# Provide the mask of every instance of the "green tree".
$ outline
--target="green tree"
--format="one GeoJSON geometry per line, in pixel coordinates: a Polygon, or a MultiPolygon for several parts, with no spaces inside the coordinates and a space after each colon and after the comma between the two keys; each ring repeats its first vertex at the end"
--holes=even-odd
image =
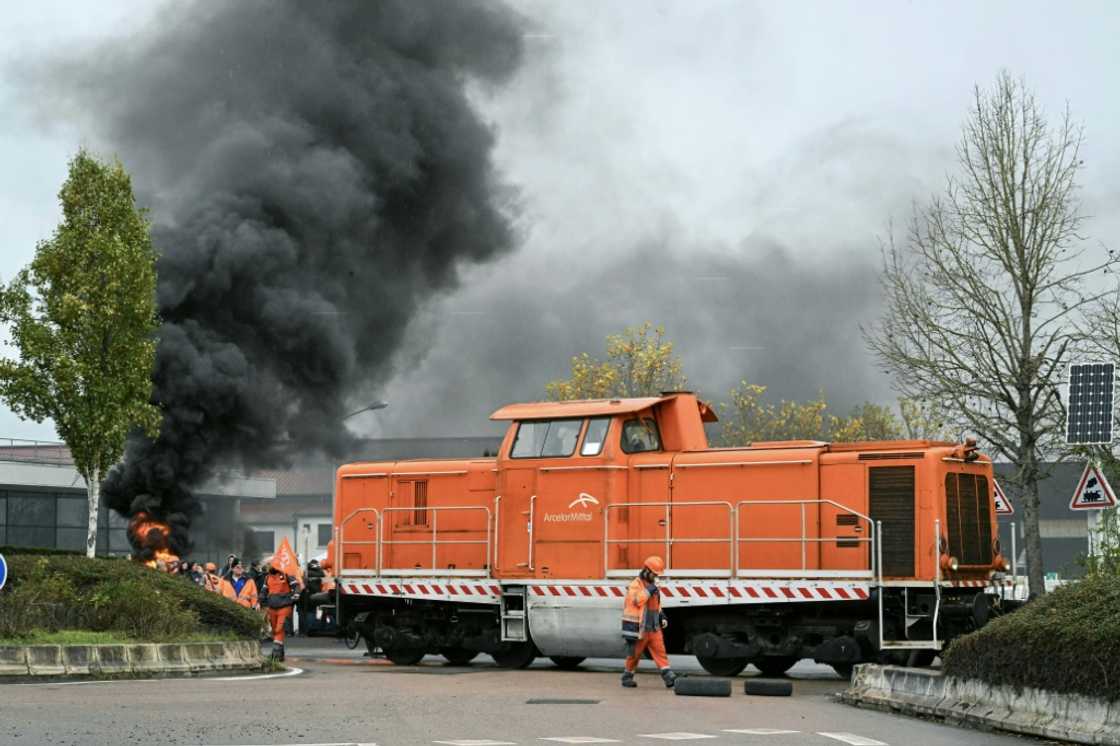
{"type": "Polygon", "coordinates": [[[556,380],[546,384],[547,396],[553,400],[594,399],[622,397],[655,396],[664,391],[683,389],[687,383],[680,358],[673,353],[673,343],[665,338],[664,328],[647,322],[637,327],[627,327],[623,333],[608,336],[606,342],[607,359],[601,361],[584,352],[571,358],[570,378],[556,380]]]}
{"type": "Polygon", "coordinates": [[[158,432],[161,411],[149,401],[158,319],[155,301],[156,262],[145,212],[136,207],[129,176],[119,162],[104,164],[82,150],[70,161],[68,177],[59,193],[64,218],[50,240],[39,243],[33,262],[0,291],[0,322],[10,327],[11,343],[18,349],[19,360],[0,360],[0,396],[18,415],[38,421],[50,418],[72,454],[77,470],[86,481],[89,507],[86,553],[92,557],[95,551],[100,482],[108,470],[121,459],[127,432],[138,426],[154,437],[158,432]]]}

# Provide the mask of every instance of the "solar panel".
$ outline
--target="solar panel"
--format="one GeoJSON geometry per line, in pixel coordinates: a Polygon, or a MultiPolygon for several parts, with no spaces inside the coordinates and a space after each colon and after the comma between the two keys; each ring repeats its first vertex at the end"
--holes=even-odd
{"type": "Polygon", "coordinates": [[[1112,442],[1113,402],[1115,367],[1113,363],[1084,363],[1069,365],[1069,393],[1066,441],[1071,444],[1108,444],[1112,442]]]}

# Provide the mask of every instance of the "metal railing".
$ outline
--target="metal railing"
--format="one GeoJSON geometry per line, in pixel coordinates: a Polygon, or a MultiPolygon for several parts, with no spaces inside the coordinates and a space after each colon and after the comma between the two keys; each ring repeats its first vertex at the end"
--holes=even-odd
{"type": "Polygon", "coordinates": [[[743,500],[733,505],[728,501],[700,501],[620,503],[609,503],[604,506],[603,566],[606,577],[629,575],[637,568],[611,569],[609,552],[611,545],[639,544],[663,544],[666,564],[666,576],[672,576],[672,548],[678,544],[729,544],[729,570],[688,568],[687,574],[691,576],[730,577],[768,577],[783,571],[771,570],[748,571],[740,567],[740,546],[744,543],[782,543],[797,542],[801,545],[802,570],[787,573],[807,577],[854,577],[881,578],[881,552],[875,553],[880,544],[875,537],[875,522],[868,516],[830,499],[808,500],[743,500]],[[740,512],[744,508],[758,505],[799,506],[801,517],[800,537],[741,537],[740,512]],[[841,540],[869,544],[869,568],[865,570],[808,570],[807,545],[841,540]],[[673,510],[689,507],[724,507],[728,510],[729,525],[726,537],[674,537],[672,526],[673,510]],[[826,504],[853,515],[866,522],[871,536],[866,537],[852,536],[808,537],[805,506],[826,504]],[[656,538],[610,538],[610,511],[631,508],[662,508],[665,516],[658,522],[665,527],[664,535],[656,538]]]}
{"type": "Polygon", "coordinates": [[[628,575],[633,574],[634,568],[626,568],[615,570],[610,569],[609,552],[610,546],[614,544],[663,544],[666,565],[665,576],[672,577],[672,549],[675,544],[703,544],[720,543],[728,545],[731,568],[727,570],[710,569],[706,570],[689,569],[689,575],[724,576],[734,577],[734,568],[736,517],[736,510],[729,501],[690,501],[686,502],[661,502],[609,503],[604,506],[604,530],[603,547],[604,569],[605,577],[628,575]],[[672,510],[692,507],[725,507],[728,512],[728,538],[686,537],[675,537],[672,531],[672,510]],[[665,528],[664,536],[655,538],[619,539],[610,539],[610,511],[630,508],[663,508],[665,517],[659,521],[665,528]]]}
{"type": "MultiPolygon", "coordinates": [[[[377,575],[395,575],[412,573],[418,569],[423,569],[433,575],[488,577],[490,572],[489,561],[492,549],[491,512],[487,506],[432,506],[423,508],[411,507],[384,508],[380,517],[377,547],[377,575]],[[438,523],[439,513],[448,511],[480,511],[484,513],[486,539],[438,539],[438,523]],[[391,513],[410,513],[415,514],[421,511],[431,514],[430,527],[430,539],[385,539],[384,520],[391,513]],[[385,568],[382,554],[386,545],[429,545],[431,549],[431,568],[385,568]],[[483,567],[478,569],[438,568],[437,561],[439,547],[449,545],[481,545],[485,547],[483,567]]],[[[413,528],[421,528],[423,525],[414,525],[413,528]]],[[[474,532],[482,529],[467,529],[474,532]]]]}
{"type": "MultiPolygon", "coordinates": [[[[782,543],[799,542],[801,552],[801,575],[808,574],[807,549],[809,544],[816,544],[842,541],[871,544],[869,556],[874,557],[875,551],[874,523],[870,517],[830,499],[773,500],[745,500],[737,502],[735,508],[737,516],[745,507],[766,506],[799,506],[800,518],[800,535],[795,537],[740,537],[741,522],[736,519],[736,553],[734,560],[736,571],[741,574],[739,550],[742,543],[782,543]],[[807,535],[806,505],[829,505],[865,521],[869,531],[869,536],[821,536],[811,537],[807,535]]],[[[870,567],[863,571],[838,571],[849,577],[863,575],[873,578],[875,570],[875,562],[869,562],[870,567]]],[[[747,571],[745,575],[772,575],[774,570],[760,570],[756,572],[747,571]]],[[[827,573],[831,575],[833,571],[816,570],[817,575],[827,573]]]]}
{"type": "Polygon", "coordinates": [[[75,463],[66,443],[13,438],[0,438],[0,461],[33,463],[60,466],[71,466],[75,463]]]}
{"type": "MultiPolygon", "coordinates": [[[[337,574],[341,576],[358,574],[362,575],[366,574],[365,570],[360,568],[355,571],[348,571],[345,565],[347,541],[345,534],[346,525],[359,514],[368,513],[374,514],[375,518],[373,523],[367,523],[367,529],[374,530],[374,540],[350,540],[350,544],[361,545],[374,544],[374,562],[378,563],[380,556],[379,546],[381,523],[380,513],[377,509],[368,507],[356,509],[345,517],[340,523],[337,530],[338,540],[338,550],[335,559],[337,566],[337,574]]],[[[380,567],[376,565],[372,569],[375,574],[380,574],[380,567]]]]}

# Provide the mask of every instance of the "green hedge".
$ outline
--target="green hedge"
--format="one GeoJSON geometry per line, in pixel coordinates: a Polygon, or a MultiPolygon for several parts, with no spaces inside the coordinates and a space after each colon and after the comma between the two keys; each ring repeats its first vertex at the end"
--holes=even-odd
{"type": "Polygon", "coordinates": [[[1085,579],[1060,588],[1008,615],[994,620],[981,630],[954,641],[943,657],[945,673],[956,677],[980,679],[989,683],[1088,695],[1115,701],[1120,700],[1120,579],[1098,577],[1085,579]]]}
{"type": "Polygon", "coordinates": [[[162,574],[134,562],[67,555],[5,554],[9,567],[8,583],[0,592],[0,638],[17,638],[38,631],[77,630],[112,631],[140,641],[166,641],[200,633],[232,634],[238,637],[255,638],[262,629],[262,616],[179,577],[162,574]]]}

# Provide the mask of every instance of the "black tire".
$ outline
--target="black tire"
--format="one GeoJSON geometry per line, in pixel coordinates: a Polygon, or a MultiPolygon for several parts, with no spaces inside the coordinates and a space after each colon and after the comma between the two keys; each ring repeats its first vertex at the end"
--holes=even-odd
{"type": "Polygon", "coordinates": [[[585,659],[585,657],[565,656],[550,656],[550,660],[559,668],[563,670],[576,670],[585,659]]]}
{"type": "Polygon", "coordinates": [[[530,642],[515,642],[501,643],[498,648],[491,654],[498,666],[502,668],[515,669],[524,669],[531,665],[537,656],[538,652],[534,644],[530,642]]]}
{"type": "Polygon", "coordinates": [[[698,678],[688,677],[677,677],[673,688],[676,695],[683,696],[729,697],[731,693],[731,682],[724,679],[698,678]]]}
{"type": "Polygon", "coordinates": [[[455,647],[457,648],[444,648],[440,650],[440,654],[445,658],[450,665],[457,666],[467,666],[478,655],[478,651],[473,651],[468,649],[455,647]]]}
{"type": "Polygon", "coordinates": [[[800,660],[797,656],[762,656],[751,661],[752,664],[761,671],[764,675],[774,677],[783,675],[794,665],[800,660]]]}
{"type": "Polygon", "coordinates": [[[736,677],[745,669],[749,662],[749,659],[745,657],[737,658],[716,658],[701,656],[697,656],[698,661],[705,671],[715,676],[732,677],[736,677]]]}
{"type": "Polygon", "coordinates": [[[854,670],[854,664],[850,663],[843,663],[841,664],[831,664],[831,666],[837,675],[842,679],[850,681],[854,670]]]}
{"type": "Polygon", "coordinates": [[[344,635],[344,641],[347,648],[352,650],[357,648],[362,641],[362,636],[360,631],[358,628],[351,626],[346,631],[344,635]]]}
{"type": "Polygon", "coordinates": [[[792,683],[783,679],[779,681],[755,678],[747,679],[744,683],[744,691],[746,695],[765,696],[790,696],[792,693],[792,683]]]}
{"type": "Polygon", "coordinates": [[[421,661],[425,655],[425,651],[421,649],[407,648],[401,649],[388,649],[384,650],[385,657],[396,665],[407,666],[415,665],[421,661]]]}

